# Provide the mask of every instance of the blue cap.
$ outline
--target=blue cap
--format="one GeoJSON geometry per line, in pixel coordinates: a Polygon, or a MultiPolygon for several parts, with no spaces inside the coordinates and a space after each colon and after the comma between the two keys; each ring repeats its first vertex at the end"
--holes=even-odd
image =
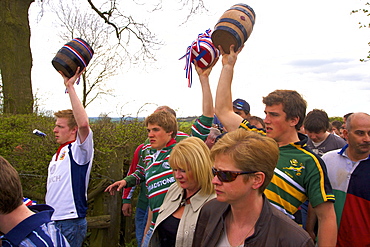
{"type": "Polygon", "coordinates": [[[242,110],[248,113],[250,112],[250,107],[249,103],[242,99],[236,99],[233,103],[233,107],[239,110],[242,110]]]}

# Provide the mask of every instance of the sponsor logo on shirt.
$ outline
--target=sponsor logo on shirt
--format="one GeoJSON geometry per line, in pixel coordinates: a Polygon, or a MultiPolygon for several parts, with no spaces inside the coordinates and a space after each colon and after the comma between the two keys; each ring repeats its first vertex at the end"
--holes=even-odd
{"type": "Polygon", "coordinates": [[[148,192],[149,192],[154,189],[161,187],[163,185],[171,184],[175,182],[175,178],[173,177],[169,177],[154,183],[148,186],[148,192]]]}
{"type": "Polygon", "coordinates": [[[59,159],[59,160],[63,160],[65,158],[66,152],[67,151],[64,151],[60,154],[59,159]]]}
{"type": "Polygon", "coordinates": [[[292,159],[291,161],[290,159],[290,166],[288,167],[283,167],[283,169],[289,170],[295,172],[296,174],[296,176],[300,176],[302,174],[302,170],[305,169],[305,165],[304,167],[303,164],[298,162],[296,159],[292,159]]]}
{"type": "Polygon", "coordinates": [[[168,162],[163,162],[162,165],[162,167],[166,169],[170,169],[170,166],[168,162]]]}

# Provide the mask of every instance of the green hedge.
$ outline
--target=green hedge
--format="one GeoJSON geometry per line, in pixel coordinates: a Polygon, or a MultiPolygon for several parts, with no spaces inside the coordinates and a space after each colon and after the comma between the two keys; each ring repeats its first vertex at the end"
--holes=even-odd
{"type": "MultiPolygon", "coordinates": [[[[47,116],[32,115],[0,115],[0,155],[7,159],[16,169],[20,175],[25,196],[40,203],[44,203],[46,188],[47,173],[49,162],[59,146],[55,141],[53,130],[55,123],[55,118],[47,116]],[[40,137],[33,134],[33,129],[38,129],[46,134],[46,137],[40,137]]],[[[124,120],[120,122],[114,122],[109,118],[105,117],[91,123],[91,127],[93,132],[95,152],[89,187],[89,191],[102,181],[102,179],[108,179],[112,181],[122,178],[122,174],[126,174],[129,168],[134,151],[138,145],[145,141],[147,137],[147,132],[142,121],[136,120],[124,120]],[[123,169],[115,174],[109,174],[108,169],[112,166],[123,169]]],[[[192,122],[180,122],[179,129],[184,132],[190,134],[192,122]]],[[[89,211],[94,210],[94,201],[89,206],[89,211]]]]}

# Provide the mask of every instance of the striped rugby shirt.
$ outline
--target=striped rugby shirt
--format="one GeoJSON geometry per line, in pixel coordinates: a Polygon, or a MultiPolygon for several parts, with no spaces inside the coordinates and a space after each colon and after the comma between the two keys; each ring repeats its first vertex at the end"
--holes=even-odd
{"type": "Polygon", "coordinates": [[[6,234],[0,237],[3,247],[28,247],[32,246],[43,247],[69,247],[69,244],[58,228],[56,228],[54,221],[51,221],[51,216],[54,210],[50,206],[46,205],[35,205],[28,208],[33,211],[38,212],[25,219],[16,226],[10,231],[6,234]]]}
{"type": "MultiPolygon", "coordinates": [[[[202,115],[194,122],[191,129],[192,135],[201,139],[205,141],[209,133],[212,126],[213,121],[213,117],[207,117],[202,115]]],[[[139,195],[138,200],[137,206],[141,208],[146,209],[147,205],[146,188],[145,186],[141,186],[139,195]]],[[[140,155],[140,159],[145,160],[146,155],[150,155],[156,151],[150,151],[151,147],[148,139],[144,142],[144,146],[141,146],[140,155]]],[[[122,200],[123,198],[123,203],[131,203],[131,200],[135,187],[131,187],[127,186],[123,191],[122,200]]],[[[183,139],[184,139],[190,136],[184,132],[178,131],[175,138],[177,143],[183,139]]],[[[134,173],[139,163],[134,162],[134,163],[130,165],[130,169],[128,175],[134,173]]],[[[143,170],[143,162],[140,169],[143,170]]]]}
{"type": "Polygon", "coordinates": [[[148,194],[147,195],[149,203],[150,208],[153,212],[153,216],[151,224],[151,229],[153,229],[158,215],[159,209],[163,202],[165,196],[167,192],[170,185],[175,182],[175,178],[173,177],[172,170],[168,162],[169,157],[172,150],[176,143],[176,139],[171,139],[169,143],[167,143],[166,147],[160,150],[152,149],[150,144],[143,146],[143,152],[149,152],[149,154],[145,156],[145,159],[140,161],[135,172],[129,176],[123,179],[127,182],[126,187],[131,187],[136,185],[143,181],[146,181],[146,186],[148,190],[148,194]]]}
{"type": "Polygon", "coordinates": [[[365,159],[354,162],[349,158],[346,152],[348,144],[341,149],[334,150],[324,154],[323,159],[325,161],[328,171],[328,176],[333,188],[336,199],[334,206],[337,218],[338,227],[339,227],[338,233],[337,246],[370,246],[370,227],[369,229],[370,220],[370,155],[365,159]]]}
{"type": "MultiPolygon", "coordinates": [[[[299,206],[309,198],[311,205],[314,207],[327,201],[335,201],[334,195],[327,175],[326,167],[322,159],[311,151],[306,145],[307,139],[305,135],[298,133],[300,141],[279,147],[279,159],[276,167],[274,171],[274,175],[270,183],[264,192],[266,196],[273,205],[290,217],[294,218],[293,214],[297,211],[299,206]]],[[[255,128],[247,120],[243,120],[239,127],[251,131],[255,131],[261,134],[266,135],[264,130],[255,128]]]]}

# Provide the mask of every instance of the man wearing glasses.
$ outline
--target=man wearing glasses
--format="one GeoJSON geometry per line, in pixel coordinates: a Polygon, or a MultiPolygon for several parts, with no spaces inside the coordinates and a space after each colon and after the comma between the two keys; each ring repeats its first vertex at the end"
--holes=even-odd
{"type": "MultiPolygon", "coordinates": [[[[304,119],[307,105],[305,100],[296,91],[290,90],[276,90],[262,99],[265,105],[265,115],[266,133],[260,132],[274,139],[279,146],[279,158],[275,172],[273,177],[265,192],[266,196],[273,205],[292,218],[300,205],[308,198],[310,201],[318,217],[318,246],[335,246],[336,242],[337,230],[336,220],[333,203],[334,199],[330,183],[327,177],[325,164],[319,157],[310,151],[306,146],[307,137],[305,135],[298,133],[304,119]]],[[[234,67],[238,55],[241,49],[236,52],[232,48],[230,54],[225,54],[221,47],[222,61],[223,65],[216,93],[215,111],[217,116],[227,129],[231,131],[241,128],[248,130],[255,130],[250,127],[248,120],[243,120],[239,115],[234,113],[231,102],[232,97],[231,92],[231,86],[234,67]]]]}

